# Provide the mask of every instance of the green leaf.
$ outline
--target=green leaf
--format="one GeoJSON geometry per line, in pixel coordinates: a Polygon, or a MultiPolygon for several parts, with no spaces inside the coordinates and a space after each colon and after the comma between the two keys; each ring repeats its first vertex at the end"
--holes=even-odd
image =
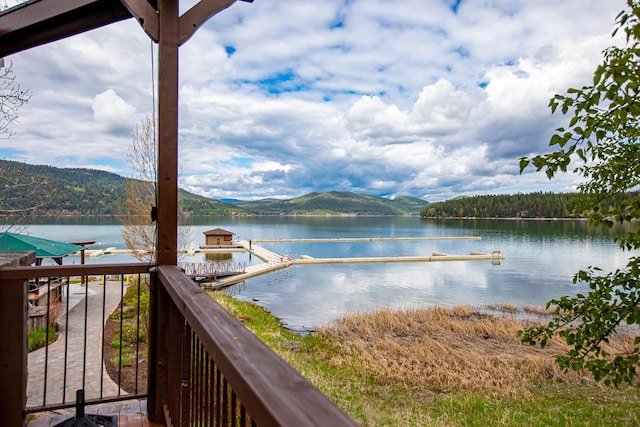
{"type": "MultiPolygon", "coordinates": [[[[543,170],[549,179],[553,179],[556,173],[569,171],[573,152],[582,163],[574,169],[582,181],[578,187],[582,199],[575,211],[587,213],[592,223],[611,227],[615,224],[620,225],[619,246],[625,250],[640,250],[640,233],[629,229],[627,223],[640,220],[640,194],[634,191],[640,186],[640,0],[627,0],[627,8],[618,15],[614,34],[620,31],[626,34],[628,45],[619,47],[612,46],[605,50],[602,62],[594,71],[593,84],[579,89],[569,87],[564,95],[556,95],[548,102],[553,114],[559,109],[567,118],[570,131],[559,127],[552,135],[549,142],[551,152],[527,158],[520,158],[520,173],[532,163],[538,172],[543,170]]],[[[572,279],[574,284],[587,285],[589,291],[548,301],[547,306],[556,305],[555,314],[546,325],[524,331],[521,337],[523,343],[546,345],[554,335],[561,337],[569,347],[566,352],[555,357],[556,363],[563,369],[588,369],[596,380],[616,386],[623,382],[632,383],[637,377],[636,368],[640,359],[640,337],[634,336],[634,348],[618,354],[605,345],[622,324],[637,325],[640,321],[640,257],[631,257],[625,268],[606,273],[596,266],[577,272],[572,279]]]]}

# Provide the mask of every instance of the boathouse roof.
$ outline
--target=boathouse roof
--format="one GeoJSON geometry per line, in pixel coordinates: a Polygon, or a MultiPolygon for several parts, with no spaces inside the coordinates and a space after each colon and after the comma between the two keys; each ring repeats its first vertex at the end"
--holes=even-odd
{"type": "Polygon", "coordinates": [[[231,232],[220,228],[216,228],[211,230],[205,231],[202,233],[206,236],[212,235],[221,236],[221,235],[228,236],[232,236],[235,234],[231,232]]]}

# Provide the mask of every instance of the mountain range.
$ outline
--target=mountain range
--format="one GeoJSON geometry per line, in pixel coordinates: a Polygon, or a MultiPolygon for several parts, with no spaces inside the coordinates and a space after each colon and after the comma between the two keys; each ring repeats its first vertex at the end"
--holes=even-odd
{"type": "MultiPolygon", "coordinates": [[[[320,193],[312,193],[286,200],[276,199],[267,199],[248,201],[233,199],[216,200],[194,194],[180,189],[180,206],[182,211],[187,211],[194,215],[221,215],[226,214],[255,215],[418,215],[429,203],[423,199],[407,196],[399,196],[393,199],[369,195],[335,191],[320,193]]],[[[46,177],[47,184],[51,191],[51,200],[38,211],[42,215],[119,215],[123,210],[125,193],[124,189],[126,178],[107,171],[79,168],[60,168],[44,165],[33,165],[0,159],[0,178],[19,176],[22,182],[37,182],[46,177]]],[[[23,208],[38,203],[27,199],[11,201],[17,207],[23,208]]],[[[4,189],[5,206],[9,190],[4,189]]],[[[0,198],[4,198],[1,191],[0,198]]]]}

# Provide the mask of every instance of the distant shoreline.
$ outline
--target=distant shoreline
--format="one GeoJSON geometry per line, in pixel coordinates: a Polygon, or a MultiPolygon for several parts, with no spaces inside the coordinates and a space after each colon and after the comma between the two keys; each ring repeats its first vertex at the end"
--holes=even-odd
{"type": "Polygon", "coordinates": [[[445,217],[433,217],[421,216],[422,219],[442,219],[475,220],[479,219],[484,220],[514,220],[537,221],[587,221],[590,219],[584,217],[580,218],[570,217],[455,217],[451,216],[445,217]]]}
{"type": "MultiPolygon", "coordinates": [[[[302,213],[282,214],[239,213],[234,215],[230,214],[193,215],[181,217],[183,218],[230,217],[331,217],[344,218],[367,217],[384,217],[395,218],[402,217],[426,219],[433,219],[484,220],[516,220],[539,221],[588,221],[588,218],[564,217],[471,217],[439,216],[435,217],[429,216],[422,216],[418,214],[386,215],[347,213],[323,214],[302,213]]],[[[123,215],[105,214],[97,214],[93,215],[81,214],[45,214],[41,215],[27,217],[32,220],[37,219],[66,218],[107,218],[116,219],[123,218],[123,215]]],[[[10,220],[15,217],[4,215],[0,215],[0,220],[10,220]]]]}

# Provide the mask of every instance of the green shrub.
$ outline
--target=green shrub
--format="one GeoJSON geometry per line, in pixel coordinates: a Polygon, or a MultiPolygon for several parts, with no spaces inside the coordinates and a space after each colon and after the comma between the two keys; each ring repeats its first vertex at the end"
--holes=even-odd
{"type": "MultiPolygon", "coordinates": [[[[30,352],[39,348],[43,347],[47,345],[46,339],[47,327],[35,331],[28,334],[28,351],[30,352]]],[[[55,342],[57,338],[57,330],[54,326],[50,325],[49,328],[49,343],[55,342]]]]}
{"type": "Polygon", "coordinates": [[[125,319],[130,319],[135,317],[136,316],[136,312],[135,308],[127,306],[123,306],[122,311],[119,308],[110,315],[110,319],[116,322],[120,320],[120,316],[122,313],[122,318],[125,319]]]}
{"type": "Polygon", "coordinates": [[[120,334],[120,329],[116,329],[113,334],[118,338],[121,336],[122,342],[128,344],[136,344],[137,338],[141,343],[146,341],[146,336],[141,326],[141,330],[137,330],[135,325],[128,324],[123,326],[121,335],[120,334]]]}
{"type": "Polygon", "coordinates": [[[135,283],[129,286],[126,291],[123,298],[123,305],[135,308],[137,308],[138,304],[138,292],[140,292],[141,300],[141,306],[143,301],[142,295],[149,295],[149,288],[147,283],[144,280],[142,284],[135,283]],[[137,290],[140,286],[140,291],[137,290]]]}
{"type": "Polygon", "coordinates": [[[120,364],[120,366],[125,367],[131,366],[131,359],[127,357],[116,357],[111,359],[111,363],[115,364],[116,365],[120,364]]]}
{"type": "MultiPolygon", "coordinates": [[[[145,342],[148,335],[149,311],[150,300],[148,278],[143,277],[142,283],[138,283],[137,276],[131,276],[127,278],[128,287],[123,297],[122,305],[123,307],[123,318],[135,318],[138,314],[140,321],[140,329],[139,338],[141,342],[145,342]]],[[[112,320],[120,320],[120,311],[118,310],[111,315],[112,320]]],[[[135,342],[135,332],[132,332],[132,339],[124,341],[135,342]]]]}

